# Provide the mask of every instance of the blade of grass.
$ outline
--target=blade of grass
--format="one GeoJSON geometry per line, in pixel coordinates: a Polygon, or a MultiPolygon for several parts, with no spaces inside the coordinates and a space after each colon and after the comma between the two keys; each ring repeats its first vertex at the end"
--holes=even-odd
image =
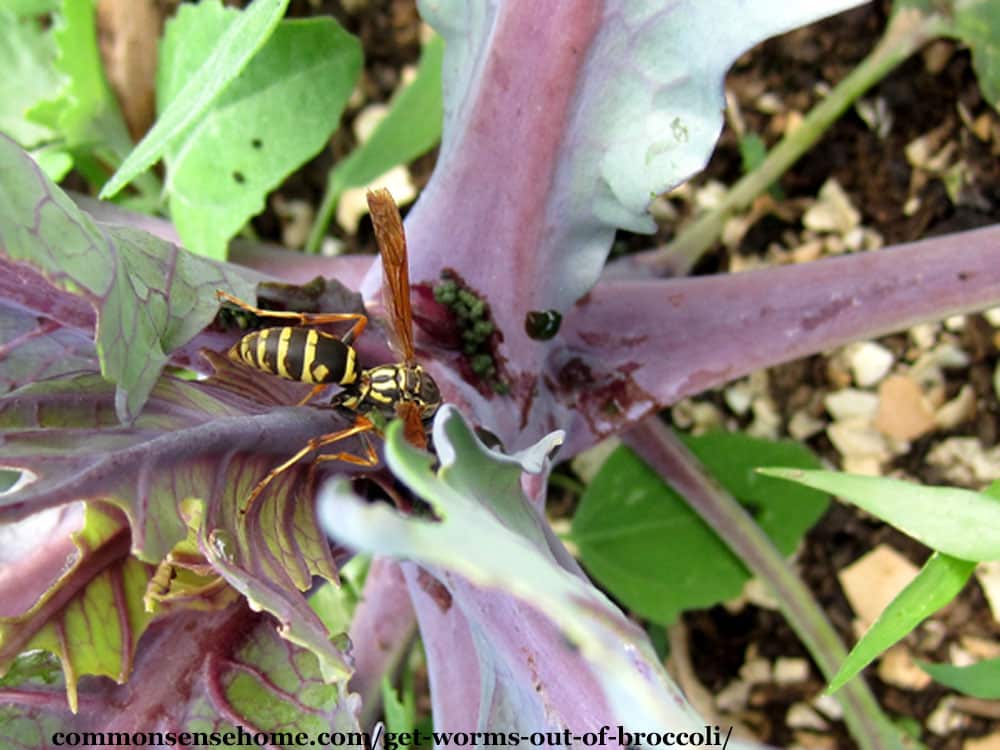
{"type": "Polygon", "coordinates": [[[990,494],[952,487],[931,487],[886,477],[862,476],[830,471],[774,468],[762,468],[760,473],[794,482],[836,495],[889,523],[929,547],[955,557],[974,562],[1000,560],[1000,501],[990,494]]]}
{"type": "Polygon", "coordinates": [[[974,570],[976,563],[959,559],[935,552],[926,562],[920,572],[888,606],[854,647],[827,689],[828,694],[837,691],[883,652],[910,632],[925,619],[952,600],[963,588],[974,570]]]}

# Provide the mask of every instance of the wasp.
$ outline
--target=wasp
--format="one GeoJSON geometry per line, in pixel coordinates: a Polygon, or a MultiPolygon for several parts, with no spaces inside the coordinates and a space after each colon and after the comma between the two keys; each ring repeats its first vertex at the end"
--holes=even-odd
{"type": "Polygon", "coordinates": [[[427,447],[425,423],[432,418],[441,404],[440,392],[433,378],[415,359],[406,240],[399,210],[387,189],[368,192],[367,200],[383,264],[383,297],[392,349],[401,357],[399,362],[361,369],[352,343],[362,334],[369,320],[363,313],[307,313],[261,310],[219,289],[217,297],[260,319],[276,318],[295,322],[291,325],[261,328],[244,335],[227,353],[228,358],[270,375],[314,385],[309,393],[298,405],[305,405],[329,385],[340,385],[342,390],[333,396],[328,406],[355,416],[353,426],[314,438],[283,463],[272,470],[254,488],[240,512],[245,515],[269,483],[306,456],[355,435],[361,435],[365,455],[346,452],[318,455],[313,463],[340,461],[368,467],[378,464],[378,457],[367,435],[378,431],[378,424],[394,416],[403,419],[405,439],[420,447],[427,447]],[[315,329],[317,325],[350,322],[352,327],[340,337],[315,329]]]}

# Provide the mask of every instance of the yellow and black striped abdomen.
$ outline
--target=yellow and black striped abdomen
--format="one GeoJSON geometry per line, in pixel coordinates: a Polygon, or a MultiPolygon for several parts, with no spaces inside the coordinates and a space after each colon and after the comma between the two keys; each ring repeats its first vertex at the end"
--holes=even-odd
{"type": "Polygon", "coordinates": [[[355,350],[336,337],[313,329],[297,327],[264,328],[246,335],[229,350],[228,356],[253,368],[290,380],[314,384],[327,383],[351,384],[357,379],[355,350]]]}

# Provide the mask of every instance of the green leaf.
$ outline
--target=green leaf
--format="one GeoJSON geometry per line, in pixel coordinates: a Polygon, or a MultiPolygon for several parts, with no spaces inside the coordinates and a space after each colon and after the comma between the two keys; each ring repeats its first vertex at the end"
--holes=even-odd
{"type": "Polygon", "coordinates": [[[40,15],[44,13],[53,12],[59,9],[61,0],[0,0],[0,12],[5,10],[11,12],[15,15],[21,17],[33,15],[40,15]]]}
{"type": "Polygon", "coordinates": [[[169,352],[187,343],[213,319],[218,308],[215,291],[222,287],[245,299],[254,297],[254,287],[245,271],[216,265],[183,251],[171,243],[125,226],[96,224],[40,172],[34,162],[9,140],[0,137],[0,226],[4,226],[4,250],[12,260],[28,263],[61,287],[81,295],[98,310],[96,341],[102,374],[118,386],[117,403],[119,417],[127,423],[139,412],[166,362],[169,352]]]}
{"type": "Polygon", "coordinates": [[[102,675],[123,683],[129,675],[136,646],[152,617],[142,606],[143,594],[152,573],[151,568],[132,557],[117,542],[127,532],[126,524],[118,513],[92,505],[87,505],[83,529],[71,535],[77,553],[60,577],[28,611],[13,617],[0,617],[0,673],[5,672],[19,652],[39,649],[55,655],[62,664],[68,701],[72,711],[77,711],[77,680],[84,675],[102,675]],[[114,554],[116,548],[125,551],[124,556],[114,554]]]}
{"type": "Polygon", "coordinates": [[[59,660],[56,656],[42,649],[23,652],[11,663],[5,675],[0,678],[0,688],[7,687],[16,687],[29,680],[36,680],[46,684],[51,684],[57,682],[61,675],[59,660]]]}
{"type": "MultiPolygon", "coordinates": [[[[761,137],[756,133],[750,132],[739,139],[739,148],[741,156],[743,174],[749,174],[758,168],[765,160],[768,154],[766,145],[761,137]]],[[[780,186],[775,182],[768,186],[769,193],[777,200],[781,200],[783,196],[780,186]]]]}
{"type": "Polygon", "coordinates": [[[0,70],[4,71],[0,79],[0,132],[14,139],[25,148],[35,147],[53,139],[55,135],[50,128],[26,119],[26,112],[40,101],[56,93],[62,84],[54,63],[56,47],[51,34],[44,30],[34,20],[19,20],[11,11],[0,8],[0,70]]]}
{"type": "Polygon", "coordinates": [[[896,0],[893,5],[893,16],[905,11],[915,11],[921,14],[928,29],[928,34],[952,37],[969,46],[975,72],[984,97],[994,108],[1000,108],[1000,6],[993,0],[896,0]]]}
{"type": "Polygon", "coordinates": [[[60,138],[66,147],[72,150],[89,150],[115,165],[124,159],[131,147],[131,141],[115,98],[105,79],[97,41],[96,12],[93,0],[65,0],[54,34],[57,49],[56,68],[62,76],[62,85],[55,95],[40,102],[27,113],[29,118],[52,129],[60,138]]]}
{"type": "Polygon", "coordinates": [[[177,137],[203,115],[224,90],[242,71],[271,35],[284,13],[289,0],[254,0],[227,29],[212,52],[160,116],[154,126],[137,146],[102,190],[100,197],[107,198],[114,195],[131,180],[154,164],[166,151],[177,137]]]}
{"type": "Polygon", "coordinates": [[[20,472],[4,469],[0,469],[0,493],[7,492],[15,483],[20,477],[20,472]]]}
{"type": "Polygon", "coordinates": [[[47,144],[30,150],[30,154],[45,174],[54,182],[60,182],[69,172],[73,166],[73,157],[61,145],[53,144],[47,144]]]}
{"type": "MultiPolygon", "coordinates": [[[[281,488],[268,494],[245,519],[239,512],[252,488],[275,466],[274,446],[297,446],[331,426],[331,415],[320,410],[265,408],[269,395],[287,403],[292,393],[285,382],[256,384],[224,357],[210,354],[212,365],[226,374],[197,382],[160,377],[146,407],[131,426],[115,422],[115,390],[95,372],[34,383],[0,399],[0,433],[5,465],[22,469],[36,480],[0,497],[0,524],[77,500],[98,501],[118,506],[130,520],[132,555],[145,562],[159,564],[168,553],[175,552],[147,600],[171,611],[183,604],[213,606],[227,599],[212,576],[218,574],[257,611],[271,612],[279,623],[283,637],[316,653],[323,673],[332,681],[350,673],[343,654],[299,592],[310,588],[317,576],[334,581],[337,575],[329,544],[317,525],[308,464],[291,468],[276,482],[281,488]],[[186,570],[201,577],[174,581],[172,574],[186,570]],[[201,558],[207,559],[214,571],[199,570],[201,558]]],[[[128,542],[124,528],[119,540],[127,550],[128,542]]]]}
{"type": "MultiPolygon", "coordinates": [[[[586,490],[573,522],[571,534],[586,568],[601,584],[632,609],[657,623],[671,623],[681,611],[710,606],[737,596],[750,576],[745,566],[685,501],[630,450],[623,447],[611,455],[586,490]]],[[[828,505],[824,495],[814,492],[785,492],[777,482],[760,480],[753,468],[777,461],[807,467],[818,466],[818,462],[808,450],[793,441],[773,442],[722,432],[684,440],[690,449],[721,484],[753,513],[757,521],[784,554],[790,554],[805,531],[815,523],[828,505]]]]}
{"type": "Polygon", "coordinates": [[[792,469],[762,469],[761,473],[799,483],[837,495],[887,522],[932,548],[962,560],[985,561],[1000,559],[1000,500],[970,490],[942,487],[928,487],[889,478],[860,476],[826,471],[804,471],[792,469]]]}
{"type": "Polygon", "coordinates": [[[1000,700],[1000,657],[963,667],[959,667],[947,664],[939,664],[917,661],[918,665],[938,682],[963,694],[986,700],[1000,700]]]}
{"type": "Polygon", "coordinates": [[[956,36],[969,46],[972,54],[974,69],[985,98],[996,108],[1000,108],[1000,5],[994,0],[980,0],[976,2],[956,2],[953,20],[956,36]]]}
{"type": "MultiPolygon", "coordinates": [[[[195,124],[171,143],[165,154],[168,176],[166,185],[172,218],[186,247],[214,258],[224,258],[227,241],[252,217],[264,209],[266,195],[298,167],[322,149],[336,127],[362,67],[361,44],[329,17],[282,22],[251,62],[195,124]]],[[[169,27],[163,45],[160,69],[160,103],[169,109],[187,82],[190,72],[197,69],[241,15],[213,2],[183,7],[169,27]]]]}
{"type": "Polygon", "coordinates": [[[415,691],[413,670],[408,665],[403,672],[401,690],[397,691],[393,686],[388,676],[383,677],[381,685],[381,691],[385,721],[387,731],[396,735],[405,732],[412,732],[416,722],[415,691]]]}
{"type": "Polygon", "coordinates": [[[441,37],[435,35],[424,45],[416,77],[392,99],[388,113],[377,125],[367,140],[337,164],[330,174],[320,214],[328,218],[318,222],[310,240],[310,249],[315,251],[331,215],[342,193],[347,189],[366,185],[399,164],[405,164],[429,150],[440,141],[443,116],[441,77],[444,43],[441,37]]]}
{"type": "Polygon", "coordinates": [[[952,600],[963,588],[974,570],[976,563],[959,559],[935,552],[925,564],[917,576],[891,602],[854,647],[828,687],[828,692],[835,692],[863,669],[880,654],[904,637],[925,619],[952,600]]]}
{"type": "Polygon", "coordinates": [[[371,561],[367,555],[355,555],[337,570],[339,585],[329,582],[317,587],[309,597],[309,604],[331,634],[348,632],[357,607],[362,598],[362,593],[371,561]]]}

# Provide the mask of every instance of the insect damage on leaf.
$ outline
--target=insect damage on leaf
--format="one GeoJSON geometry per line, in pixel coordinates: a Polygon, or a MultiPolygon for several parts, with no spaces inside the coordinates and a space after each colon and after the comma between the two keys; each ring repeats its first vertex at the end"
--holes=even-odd
{"type": "Polygon", "coordinates": [[[446,269],[441,275],[441,280],[433,289],[434,299],[448,309],[458,332],[464,363],[471,371],[472,379],[481,383],[495,393],[503,395],[509,393],[510,385],[499,376],[500,367],[494,351],[502,336],[493,322],[489,306],[482,296],[473,291],[454,271],[446,269]]]}

